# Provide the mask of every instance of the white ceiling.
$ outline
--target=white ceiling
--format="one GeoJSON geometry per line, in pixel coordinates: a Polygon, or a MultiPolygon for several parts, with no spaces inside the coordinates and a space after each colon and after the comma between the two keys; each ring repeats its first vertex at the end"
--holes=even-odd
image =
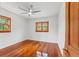
{"type": "Polygon", "coordinates": [[[28,16],[24,14],[20,14],[25,11],[19,9],[19,7],[21,7],[25,9],[27,9],[30,4],[34,5],[34,9],[37,10],[41,10],[41,12],[36,13],[30,16],[33,18],[44,17],[52,16],[58,14],[62,4],[62,2],[0,2],[0,6],[10,11],[18,14],[25,17],[29,17],[28,16]]]}

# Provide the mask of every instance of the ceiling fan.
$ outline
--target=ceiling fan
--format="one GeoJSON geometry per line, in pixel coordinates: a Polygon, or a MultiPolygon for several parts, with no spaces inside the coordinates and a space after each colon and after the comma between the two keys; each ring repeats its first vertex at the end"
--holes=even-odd
{"type": "Polygon", "coordinates": [[[30,5],[29,8],[25,9],[20,7],[18,8],[24,11],[25,12],[20,14],[27,14],[29,16],[35,13],[41,12],[41,10],[34,10],[34,6],[32,5],[30,5]]]}

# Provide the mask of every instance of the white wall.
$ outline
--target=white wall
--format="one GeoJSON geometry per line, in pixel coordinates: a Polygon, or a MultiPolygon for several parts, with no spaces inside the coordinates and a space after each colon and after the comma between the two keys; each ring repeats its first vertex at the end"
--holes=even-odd
{"type": "Polygon", "coordinates": [[[0,15],[11,17],[11,32],[7,33],[0,33],[0,49],[8,46],[16,43],[24,40],[25,39],[27,39],[28,35],[27,29],[27,25],[28,21],[25,21],[28,19],[25,19],[22,17],[15,14],[4,9],[0,7],[0,15]]]}
{"type": "Polygon", "coordinates": [[[59,27],[58,25],[59,28],[59,30],[58,33],[59,31],[58,36],[58,43],[62,53],[63,53],[63,50],[65,42],[65,3],[62,3],[61,9],[59,15],[59,20],[58,18],[59,22],[59,27]]]}
{"type": "Polygon", "coordinates": [[[57,43],[58,37],[58,16],[53,16],[53,17],[39,18],[37,18],[29,20],[29,39],[31,39],[39,41],[43,41],[48,42],[57,43]],[[49,23],[49,32],[35,32],[35,22],[39,22],[40,21],[48,21],[49,23]]]}

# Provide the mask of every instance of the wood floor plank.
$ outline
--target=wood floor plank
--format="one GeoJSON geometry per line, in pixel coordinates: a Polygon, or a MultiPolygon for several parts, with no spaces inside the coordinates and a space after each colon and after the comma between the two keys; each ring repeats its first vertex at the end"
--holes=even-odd
{"type": "Polygon", "coordinates": [[[18,43],[10,46],[6,48],[0,49],[0,56],[3,57],[36,57],[37,55],[37,51],[41,52],[41,54],[44,58],[43,53],[47,53],[48,55],[48,57],[56,57],[61,56],[61,53],[57,44],[55,43],[50,43],[39,41],[30,40],[26,40],[22,42],[20,42],[18,43]]]}
{"type": "Polygon", "coordinates": [[[25,41],[17,43],[13,45],[9,46],[6,48],[0,49],[0,56],[3,55],[4,55],[11,52],[11,51],[15,51],[14,50],[19,48],[25,45],[27,45],[31,43],[31,40],[27,40],[27,42],[25,39],[25,41]]]}

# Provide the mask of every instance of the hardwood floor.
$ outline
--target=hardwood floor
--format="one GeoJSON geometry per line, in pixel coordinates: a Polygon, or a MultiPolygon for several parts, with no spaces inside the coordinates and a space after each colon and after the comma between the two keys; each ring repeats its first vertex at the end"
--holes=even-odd
{"type": "Polygon", "coordinates": [[[38,41],[28,40],[24,40],[26,41],[20,42],[18,43],[10,46],[6,48],[0,49],[0,56],[3,57],[35,57],[39,55],[39,54],[36,53],[41,52],[41,56],[44,57],[44,56],[51,57],[56,57],[61,56],[61,55],[58,45],[55,43],[50,43],[38,41]]]}

